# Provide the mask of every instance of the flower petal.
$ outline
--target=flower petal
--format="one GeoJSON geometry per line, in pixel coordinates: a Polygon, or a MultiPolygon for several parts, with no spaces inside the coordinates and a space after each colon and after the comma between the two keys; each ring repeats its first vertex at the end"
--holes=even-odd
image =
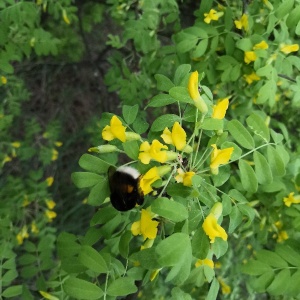
{"type": "Polygon", "coordinates": [[[134,236],[136,236],[140,234],[141,234],[141,222],[139,221],[135,221],[137,222],[132,223],[131,227],[131,231],[134,236]]]}
{"type": "Polygon", "coordinates": [[[194,100],[198,99],[200,96],[199,90],[198,87],[198,71],[195,71],[191,73],[188,84],[188,90],[191,98],[194,100]]]}
{"type": "Polygon", "coordinates": [[[114,139],[114,136],[109,125],[106,125],[102,131],[102,138],[107,141],[110,141],[114,139]]]}
{"type": "Polygon", "coordinates": [[[116,138],[124,142],[126,141],[126,137],[125,133],[126,127],[122,125],[122,122],[115,116],[113,116],[110,122],[110,129],[115,138],[116,138]]]}
{"type": "Polygon", "coordinates": [[[153,189],[152,189],[151,185],[160,178],[157,167],[153,167],[145,174],[144,174],[140,180],[140,187],[145,195],[149,194],[153,189]]]}
{"type": "Polygon", "coordinates": [[[161,136],[164,141],[166,144],[170,144],[173,145],[172,134],[170,130],[166,127],[164,130],[162,135],[161,136]]]}
{"type": "Polygon", "coordinates": [[[225,99],[221,99],[215,106],[214,104],[212,118],[217,119],[222,119],[224,118],[229,105],[229,98],[223,98],[225,99]]]}
{"type": "Polygon", "coordinates": [[[226,231],[217,223],[217,220],[215,216],[211,213],[205,218],[205,219],[202,226],[204,231],[205,231],[206,235],[208,235],[210,239],[210,242],[213,243],[215,242],[215,238],[218,237],[222,238],[225,242],[226,241],[228,236],[227,235],[226,231]]]}
{"type": "Polygon", "coordinates": [[[178,122],[175,122],[172,129],[172,139],[175,146],[177,150],[182,150],[186,145],[186,133],[183,128],[182,128],[178,122]]]}
{"type": "Polygon", "coordinates": [[[160,222],[154,221],[151,218],[151,217],[150,213],[147,210],[143,209],[142,208],[141,217],[141,233],[143,236],[145,241],[146,238],[153,239],[155,239],[158,231],[157,227],[159,223],[160,222]]]}

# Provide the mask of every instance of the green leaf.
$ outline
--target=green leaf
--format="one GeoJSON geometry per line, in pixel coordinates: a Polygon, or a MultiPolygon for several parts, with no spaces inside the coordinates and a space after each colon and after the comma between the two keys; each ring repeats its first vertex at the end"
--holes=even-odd
{"type": "Polygon", "coordinates": [[[244,160],[240,159],[238,164],[239,166],[241,181],[243,187],[247,192],[254,193],[257,191],[258,187],[258,182],[254,171],[250,165],[244,160]]]}
{"type": "Polygon", "coordinates": [[[90,172],[99,174],[106,173],[110,165],[105,161],[93,155],[88,154],[83,154],[80,158],[79,160],[79,164],[81,168],[85,169],[86,171],[90,171],[90,172]]]}
{"type": "Polygon", "coordinates": [[[289,296],[293,296],[296,297],[300,295],[300,285],[294,283],[299,283],[300,281],[300,270],[298,270],[291,276],[290,281],[287,288],[286,292],[289,296]]]}
{"type": "Polygon", "coordinates": [[[23,286],[21,285],[13,285],[15,286],[11,286],[5,289],[1,294],[4,298],[10,298],[15,297],[21,294],[23,290],[23,286]]]}
{"type": "Polygon", "coordinates": [[[275,249],[275,252],[279,255],[290,264],[293,266],[300,267],[300,255],[299,253],[289,246],[285,245],[280,245],[278,243],[275,249]]]}
{"type": "Polygon", "coordinates": [[[124,143],[123,144],[123,148],[128,157],[129,157],[134,160],[136,160],[138,159],[139,151],[139,143],[137,141],[133,140],[134,141],[127,141],[124,143]]]}
{"type": "Polygon", "coordinates": [[[284,163],[280,155],[277,151],[276,149],[271,146],[268,146],[267,149],[267,156],[270,167],[274,176],[283,176],[285,173],[286,172],[284,163]]]}
{"type": "Polygon", "coordinates": [[[189,295],[191,294],[186,293],[183,291],[178,287],[174,287],[171,292],[172,296],[172,299],[175,300],[192,300],[191,296],[189,295]]]}
{"type": "Polygon", "coordinates": [[[284,268],[288,267],[288,263],[283,259],[276,253],[268,250],[262,249],[257,252],[256,255],[257,260],[258,260],[267,264],[275,268],[284,268]]]}
{"type": "Polygon", "coordinates": [[[279,19],[280,19],[287,15],[292,9],[294,5],[294,0],[286,0],[282,1],[281,5],[277,8],[275,12],[275,16],[279,19]]]}
{"type": "Polygon", "coordinates": [[[238,143],[243,147],[247,149],[252,149],[256,146],[255,145],[254,141],[251,135],[245,127],[237,120],[232,120],[227,123],[227,126],[230,133],[236,141],[238,143]]]}
{"type": "Polygon", "coordinates": [[[262,104],[268,101],[269,99],[269,105],[272,106],[274,105],[275,101],[275,94],[277,89],[276,82],[273,80],[268,80],[259,90],[257,100],[256,98],[256,103],[258,104],[262,104]]]}
{"type": "Polygon", "coordinates": [[[248,126],[254,133],[256,135],[263,139],[265,142],[269,142],[270,140],[270,134],[269,129],[266,125],[264,121],[258,114],[252,113],[246,120],[246,122],[248,126]]]}
{"type": "Polygon", "coordinates": [[[155,78],[157,82],[157,86],[158,90],[168,92],[173,86],[174,88],[174,83],[167,77],[164,75],[161,74],[157,74],[153,77],[155,78]]]}
{"type": "Polygon", "coordinates": [[[260,275],[264,273],[272,271],[272,269],[268,264],[255,260],[251,260],[246,263],[246,264],[242,266],[242,272],[251,275],[260,275]]]}
{"type": "Polygon", "coordinates": [[[92,188],[89,194],[88,199],[88,204],[95,206],[100,206],[109,195],[109,189],[108,178],[105,178],[105,179],[101,181],[94,186],[92,188]]]}
{"type": "Polygon", "coordinates": [[[130,256],[130,260],[139,262],[142,267],[146,269],[151,270],[157,269],[161,267],[157,260],[157,255],[155,251],[156,250],[153,246],[152,248],[148,248],[137,252],[130,256]]]}
{"type": "Polygon", "coordinates": [[[269,293],[272,295],[283,295],[287,287],[291,280],[291,276],[290,271],[289,269],[283,269],[277,274],[276,275],[273,281],[269,286],[267,289],[268,293],[269,293]]]}
{"type": "Polygon", "coordinates": [[[79,262],[81,262],[84,266],[98,274],[104,273],[108,273],[108,268],[105,261],[99,252],[90,246],[86,245],[83,245],[80,251],[79,256],[79,262]]]}
{"type": "Polygon", "coordinates": [[[87,281],[81,279],[70,277],[63,283],[63,288],[66,294],[77,299],[84,299],[88,300],[99,299],[103,296],[103,291],[96,285],[87,281]]]}
{"type": "Polygon", "coordinates": [[[57,247],[58,253],[60,258],[73,256],[78,254],[80,250],[80,246],[77,242],[77,238],[75,235],[64,232],[63,232],[59,234],[57,241],[57,247]]]}
{"type": "Polygon", "coordinates": [[[101,181],[106,180],[104,177],[94,173],[88,172],[73,172],[71,176],[73,183],[77,186],[75,187],[82,188],[91,187],[95,185],[101,181]]]}
{"type": "Polygon", "coordinates": [[[224,241],[224,240],[220,238],[216,238],[214,243],[213,243],[211,247],[212,251],[216,257],[218,259],[226,253],[228,249],[228,245],[227,241],[224,241]]]}
{"type": "Polygon", "coordinates": [[[300,11],[300,6],[298,5],[296,5],[294,9],[290,12],[286,20],[286,24],[290,29],[295,28],[299,21],[300,11]]]}
{"type": "Polygon", "coordinates": [[[197,45],[198,39],[197,37],[192,37],[194,38],[186,39],[185,39],[181,41],[176,44],[176,50],[180,53],[184,53],[189,51],[195,47],[197,45]]]}
{"type": "Polygon", "coordinates": [[[121,255],[125,258],[127,258],[129,253],[129,244],[132,238],[132,234],[130,230],[126,231],[121,235],[119,245],[119,251],[121,255]]]}
{"type": "Polygon", "coordinates": [[[134,129],[136,133],[140,134],[144,133],[148,129],[149,125],[142,116],[138,115],[136,119],[133,124],[133,129],[134,129]]]}
{"type": "MultiPolygon", "coordinates": [[[[167,276],[165,282],[171,281],[176,285],[180,285],[184,283],[185,280],[189,277],[191,269],[191,263],[192,257],[190,251],[187,251],[183,253],[180,261],[178,261],[177,265],[173,266],[167,276]]],[[[190,245],[187,245],[189,249],[190,249],[190,245]]]]}
{"type": "Polygon", "coordinates": [[[223,120],[216,119],[210,118],[206,118],[202,124],[201,123],[201,128],[205,130],[222,130],[223,128],[223,120]]]}
{"type": "Polygon", "coordinates": [[[263,274],[256,278],[252,280],[250,284],[254,289],[256,292],[261,293],[265,292],[267,287],[268,287],[273,280],[274,278],[274,272],[272,271],[264,273],[263,274]]]}
{"type": "Polygon", "coordinates": [[[238,160],[242,154],[242,149],[236,144],[232,142],[224,141],[226,142],[222,143],[222,149],[233,147],[234,149],[230,159],[232,161],[238,160]]]}
{"type": "Polygon", "coordinates": [[[190,245],[190,240],[188,235],[184,233],[175,233],[160,242],[156,247],[157,259],[161,266],[175,266],[181,259],[183,255],[186,251],[191,251],[190,247],[187,246],[190,245]]]}
{"type": "Polygon", "coordinates": [[[231,211],[229,215],[230,220],[228,232],[229,234],[233,233],[236,228],[241,224],[242,220],[242,215],[240,211],[237,206],[233,206],[231,211]]]}
{"type": "Polygon", "coordinates": [[[180,203],[176,202],[164,197],[161,197],[154,200],[151,205],[151,211],[157,214],[162,217],[170,220],[174,222],[180,222],[188,218],[188,212],[185,206],[180,203]]]}
{"type": "Polygon", "coordinates": [[[211,285],[209,289],[209,291],[205,299],[206,300],[216,300],[217,298],[218,293],[220,286],[219,282],[215,277],[214,280],[213,280],[211,285]]]}
{"type": "Polygon", "coordinates": [[[175,99],[175,100],[180,102],[183,103],[187,103],[192,104],[194,103],[192,99],[191,99],[187,88],[185,87],[178,86],[171,88],[169,91],[169,95],[175,99]]]}
{"type": "Polygon", "coordinates": [[[210,244],[208,236],[205,233],[202,227],[199,227],[195,232],[192,238],[192,250],[193,256],[197,257],[199,259],[205,259],[207,256],[208,252],[210,248],[210,244]]]}
{"type": "Polygon", "coordinates": [[[182,64],[176,69],[174,77],[174,82],[175,86],[179,86],[179,85],[183,86],[187,86],[187,82],[189,77],[189,73],[191,69],[191,65],[187,64],[182,64]]]}
{"type": "Polygon", "coordinates": [[[147,106],[148,107],[160,107],[175,103],[176,101],[173,97],[168,94],[158,94],[152,98],[147,106]]]}
{"type": "Polygon", "coordinates": [[[176,121],[179,122],[180,122],[180,118],[178,115],[170,114],[166,114],[157,118],[153,123],[151,127],[151,131],[162,131],[166,128],[164,127],[172,127],[176,121]]]}
{"type": "Polygon", "coordinates": [[[260,184],[268,184],[272,182],[273,180],[272,172],[270,167],[266,159],[262,154],[257,151],[255,151],[253,155],[255,167],[255,171],[257,179],[260,184]]]}
{"type": "Polygon", "coordinates": [[[109,285],[107,290],[107,294],[111,296],[124,296],[135,293],[137,290],[137,288],[134,282],[134,280],[133,278],[123,277],[115,280],[109,285]]]}
{"type": "Polygon", "coordinates": [[[192,54],[191,54],[194,59],[202,57],[205,53],[208,46],[208,39],[204,39],[200,41],[196,47],[192,52],[192,54]]]}
{"type": "Polygon", "coordinates": [[[122,108],[122,112],[125,122],[130,125],[131,124],[134,122],[137,116],[139,108],[138,104],[137,104],[133,106],[123,105],[122,108]]]}

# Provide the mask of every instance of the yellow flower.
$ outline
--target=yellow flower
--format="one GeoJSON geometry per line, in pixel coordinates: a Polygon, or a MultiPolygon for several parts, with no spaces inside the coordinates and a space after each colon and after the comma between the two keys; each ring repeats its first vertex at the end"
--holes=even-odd
{"type": "Polygon", "coordinates": [[[6,155],[5,154],[4,160],[3,158],[2,165],[3,165],[8,162],[12,161],[12,158],[10,156],[6,155]]]}
{"type": "Polygon", "coordinates": [[[246,75],[243,76],[246,82],[250,85],[253,81],[257,81],[261,79],[255,72],[250,73],[252,74],[246,75]]]}
{"type": "Polygon", "coordinates": [[[248,31],[249,29],[249,25],[248,18],[247,14],[243,14],[241,18],[242,19],[236,20],[234,21],[236,28],[242,30],[240,29],[245,29],[243,30],[248,31]]]}
{"type": "Polygon", "coordinates": [[[198,259],[195,264],[195,267],[200,267],[198,266],[206,265],[213,269],[214,269],[214,263],[211,259],[205,258],[204,260],[198,259]]]}
{"type": "Polygon", "coordinates": [[[288,239],[289,237],[286,231],[284,230],[278,232],[277,242],[280,243],[288,239]]]}
{"type": "Polygon", "coordinates": [[[211,155],[211,160],[210,167],[212,174],[213,174],[217,175],[219,171],[218,169],[220,165],[223,165],[228,163],[231,156],[233,152],[234,148],[232,147],[224,149],[217,149],[216,143],[211,145],[213,147],[213,151],[211,155]]]}
{"type": "Polygon", "coordinates": [[[231,287],[225,283],[221,277],[218,277],[218,280],[221,286],[222,295],[223,294],[230,294],[231,292],[231,287]]]}
{"type": "Polygon", "coordinates": [[[189,171],[190,172],[185,172],[180,168],[177,170],[178,174],[175,178],[175,180],[179,183],[183,183],[184,186],[192,186],[192,178],[195,174],[195,172],[189,171]]]}
{"type": "Polygon", "coordinates": [[[39,291],[39,293],[45,298],[43,299],[52,300],[59,300],[59,298],[57,298],[57,297],[50,294],[44,291],[39,291]]]}
{"type": "Polygon", "coordinates": [[[153,271],[150,275],[150,281],[152,281],[156,278],[159,273],[161,269],[162,268],[158,269],[157,269],[153,271]]]}
{"type": "Polygon", "coordinates": [[[102,132],[102,136],[104,140],[110,141],[116,138],[123,142],[127,141],[126,140],[126,136],[125,133],[126,127],[123,126],[121,121],[115,116],[114,115],[110,121],[110,125],[105,126],[105,127],[102,132]]]}
{"type": "Polygon", "coordinates": [[[157,140],[153,140],[151,146],[148,141],[143,142],[140,147],[140,153],[138,159],[144,164],[149,164],[150,160],[152,159],[157,161],[161,163],[163,163],[169,160],[173,160],[177,158],[177,154],[175,152],[162,150],[163,149],[167,149],[169,148],[165,145],[164,145],[157,140]]]}
{"type": "Polygon", "coordinates": [[[198,71],[195,71],[191,73],[188,84],[188,88],[189,94],[192,99],[193,100],[195,105],[201,113],[206,114],[208,110],[208,108],[205,102],[201,96],[200,95],[198,85],[198,71]]]}
{"type": "Polygon", "coordinates": [[[36,235],[39,231],[39,230],[35,222],[32,222],[31,225],[31,231],[32,233],[36,233],[36,235]]]}
{"type": "Polygon", "coordinates": [[[23,243],[24,239],[28,238],[29,236],[27,229],[27,226],[23,226],[21,230],[17,235],[16,238],[19,245],[21,245],[23,243]]]}
{"type": "Polygon", "coordinates": [[[67,13],[65,9],[62,10],[62,15],[63,19],[66,24],[70,25],[71,22],[70,21],[67,15],[67,13]]]}
{"type": "Polygon", "coordinates": [[[153,191],[151,185],[160,178],[158,171],[158,167],[153,167],[142,176],[140,180],[140,187],[143,192],[144,195],[146,195],[153,191]]]}
{"type": "Polygon", "coordinates": [[[260,49],[264,49],[262,50],[268,49],[268,45],[264,40],[260,42],[261,43],[256,44],[253,46],[253,50],[260,49]]]}
{"type": "Polygon", "coordinates": [[[30,203],[30,202],[27,195],[25,195],[23,201],[22,206],[25,207],[29,205],[30,203]]]}
{"type": "Polygon", "coordinates": [[[287,196],[289,197],[284,197],[283,202],[284,200],[285,205],[289,207],[293,204],[299,204],[300,202],[300,195],[294,196],[294,192],[292,192],[287,196]]]}
{"type": "Polygon", "coordinates": [[[223,12],[217,12],[216,10],[212,9],[208,12],[210,13],[204,13],[205,19],[204,17],[204,22],[208,24],[213,20],[215,21],[219,19],[223,14],[223,12]]]}
{"type": "Polygon", "coordinates": [[[292,52],[297,52],[299,49],[299,45],[297,44],[288,45],[286,44],[282,44],[280,48],[280,51],[286,54],[288,54],[292,52]]]}
{"type": "Polygon", "coordinates": [[[186,133],[179,123],[175,122],[172,129],[172,132],[166,127],[163,132],[161,136],[165,143],[170,144],[175,146],[177,150],[181,150],[188,153],[192,152],[192,147],[186,145],[186,133]]]}
{"type": "Polygon", "coordinates": [[[3,85],[7,84],[7,78],[5,76],[1,76],[1,82],[3,85]]]}
{"type": "Polygon", "coordinates": [[[217,119],[222,119],[224,118],[229,105],[229,98],[227,97],[228,98],[219,99],[216,105],[213,106],[213,109],[212,118],[217,119]]]}
{"type": "Polygon", "coordinates": [[[54,146],[60,147],[64,144],[60,141],[56,141],[54,144],[56,145],[54,146]]]}
{"type": "Polygon", "coordinates": [[[215,242],[215,238],[218,237],[222,238],[225,242],[227,239],[227,234],[225,230],[217,223],[217,219],[215,215],[212,213],[210,213],[205,219],[202,226],[204,231],[206,234],[210,239],[210,243],[214,243],[215,242]]]}
{"type": "Polygon", "coordinates": [[[53,184],[54,180],[54,177],[50,176],[51,177],[47,177],[46,180],[47,186],[49,187],[53,184]]]}
{"type": "Polygon", "coordinates": [[[52,151],[51,161],[53,161],[57,160],[58,156],[58,151],[57,150],[53,148],[52,151]]]}
{"type": "Polygon", "coordinates": [[[21,143],[17,141],[16,141],[10,144],[13,146],[11,147],[18,148],[21,146],[21,143]]]}
{"type": "Polygon", "coordinates": [[[45,200],[46,204],[48,208],[48,209],[52,210],[56,205],[56,203],[52,200],[47,200],[49,199],[45,200]]]}
{"type": "Polygon", "coordinates": [[[246,64],[250,64],[249,63],[256,60],[257,58],[257,56],[254,51],[245,51],[244,54],[244,60],[246,64]]]}
{"type": "Polygon", "coordinates": [[[53,219],[56,218],[57,215],[56,212],[55,212],[51,210],[47,210],[46,209],[45,214],[49,222],[52,222],[53,219]]]}
{"type": "Polygon", "coordinates": [[[147,239],[155,239],[158,231],[157,227],[159,223],[160,222],[154,221],[152,220],[150,212],[144,209],[142,209],[141,213],[141,217],[140,221],[137,221],[132,224],[131,229],[132,234],[136,236],[137,235],[142,235],[145,241],[147,239]]]}

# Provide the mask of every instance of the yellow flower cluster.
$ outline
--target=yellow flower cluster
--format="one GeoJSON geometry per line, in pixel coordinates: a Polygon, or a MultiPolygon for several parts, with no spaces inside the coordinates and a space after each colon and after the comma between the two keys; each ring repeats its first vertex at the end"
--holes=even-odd
{"type": "MultiPolygon", "coordinates": [[[[117,140],[124,143],[130,140],[135,140],[139,142],[139,150],[137,155],[138,161],[144,165],[148,165],[152,164],[146,172],[139,177],[139,186],[145,196],[153,192],[154,186],[163,186],[163,191],[170,181],[176,182],[188,187],[193,186],[194,178],[199,170],[196,162],[198,158],[194,156],[194,161],[185,163],[184,161],[198,152],[198,146],[194,143],[193,136],[187,141],[187,134],[181,123],[177,121],[170,126],[164,128],[159,138],[155,137],[152,141],[143,140],[141,136],[132,132],[128,132],[126,127],[121,120],[117,116],[113,115],[108,124],[102,129],[102,138],[107,141],[117,140]],[[163,177],[169,173],[169,178],[164,181],[163,177]]],[[[200,124],[206,115],[211,112],[210,119],[223,120],[228,109],[230,96],[218,100],[215,105],[209,108],[209,101],[200,95],[199,88],[199,73],[195,71],[190,74],[187,86],[187,90],[197,113],[201,114],[202,118],[200,124]]],[[[151,211],[151,205],[146,209],[142,209],[140,219],[132,223],[131,227],[131,231],[134,236],[142,236],[144,241],[141,250],[152,246],[157,235],[159,222],[156,217],[151,211]]],[[[217,223],[222,213],[222,207],[221,203],[217,203],[212,209],[203,222],[202,226],[205,233],[209,238],[211,243],[214,243],[216,238],[221,238],[226,241],[227,239],[227,232],[217,223]]],[[[209,168],[212,175],[218,175],[220,165],[228,164],[234,149],[233,147],[223,149],[219,149],[217,144],[211,144],[212,149],[210,156],[209,168]]],[[[118,146],[108,144],[90,148],[89,152],[106,153],[119,151],[118,146]]],[[[204,265],[214,268],[214,264],[212,260],[207,258],[196,262],[196,267],[204,265]]],[[[215,21],[218,15],[212,10],[204,17],[215,21]]],[[[152,280],[156,277],[160,270],[154,270],[151,276],[152,280]]],[[[261,43],[255,46],[255,49],[265,46],[261,43]]]]}
{"type": "Polygon", "coordinates": [[[57,215],[55,211],[53,211],[53,210],[56,205],[56,204],[53,200],[47,199],[45,201],[48,209],[45,210],[45,215],[48,221],[48,222],[52,222],[53,219],[56,218],[57,215]]]}
{"type": "Polygon", "coordinates": [[[204,21],[205,23],[210,24],[212,20],[213,21],[217,21],[221,16],[223,16],[224,13],[222,12],[217,12],[216,10],[212,9],[207,13],[204,13],[204,18],[205,16],[204,21]]]}
{"type": "Polygon", "coordinates": [[[254,45],[251,51],[245,51],[244,54],[244,60],[246,64],[248,64],[255,61],[257,59],[257,55],[255,51],[252,50],[264,50],[268,49],[268,45],[264,40],[259,43],[254,45]]]}

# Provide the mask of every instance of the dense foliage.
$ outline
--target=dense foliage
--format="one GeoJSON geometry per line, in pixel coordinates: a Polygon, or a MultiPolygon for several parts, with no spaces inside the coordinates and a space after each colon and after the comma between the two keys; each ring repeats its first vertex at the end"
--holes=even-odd
{"type": "Polygon", "coordinates": [[[115,299],[119,297],[132,299],[300,299],[300,195],[299,122],[300,92],[299,59],[300,0],[250,1],[185,1],[165,0],[124,1],[118,0],[94,1],[50,0],[24,1],[4,0],[0,4],[0,196],[0,250],[1,256],[0,299],[115,299]],[[141,173],[139,184],[145,198],[143,205],[124,212],[114,209],[109,200],[110,195],[108,169],[122,165],[133,166],[141,173]]]}

